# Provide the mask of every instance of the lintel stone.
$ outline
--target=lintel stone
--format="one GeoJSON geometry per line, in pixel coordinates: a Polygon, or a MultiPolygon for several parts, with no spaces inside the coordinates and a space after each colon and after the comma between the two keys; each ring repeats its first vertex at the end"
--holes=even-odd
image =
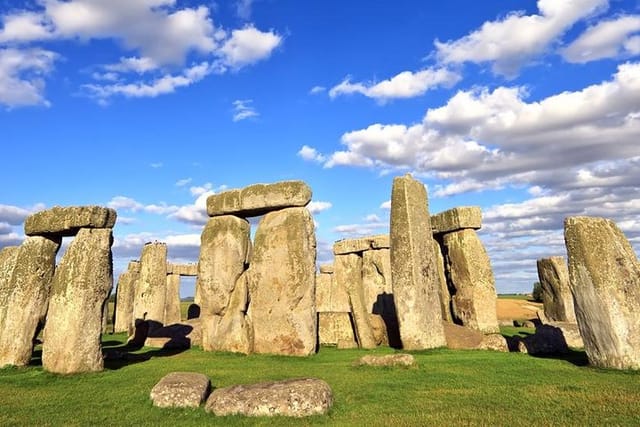
{"type": "Polygon", "coordinates": [[[97,206],[78,206],[64,207],[56,206],[52,208],[35,213],[27,217],[25,221],[25,234],[29,236],[42,235],[75,236],[81,228],[113,228],[116,222],[117,212],[113,209],[97,206]]]}
{"type": "Polygon", "coordinates": [[[358,253],[373,249],[385,249],[390,247],[389,242],[389,235],[377,235],[375,236],[371,236],[354,239],[345,239],[335,242],[333,248],[334,255],[343,255],[351,253],[358,253]]]}
{"type": "Polygon", "coordinates": [[[464,229],[480,229],[482,224],[482,217],[481,208],[477,206],[466,206],[464,207],[457,207],[431,216],[431,226],[434,234],[439,234],[457,231],[464,229]]]}

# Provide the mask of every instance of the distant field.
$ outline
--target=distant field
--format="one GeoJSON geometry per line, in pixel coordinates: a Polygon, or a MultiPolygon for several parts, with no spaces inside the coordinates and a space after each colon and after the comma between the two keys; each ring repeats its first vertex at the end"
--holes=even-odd
{"type": "Polygon", "coordinates": [[[499,294],[497,295],[498,299],[517,299],[528,300],[532,299],[532,298],[531,294],[499,294]]]}

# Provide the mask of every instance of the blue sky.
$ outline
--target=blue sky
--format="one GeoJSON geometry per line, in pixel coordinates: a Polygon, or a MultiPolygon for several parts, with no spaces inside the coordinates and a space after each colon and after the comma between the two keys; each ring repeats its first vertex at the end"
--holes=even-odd
{"type": "Polygon", "coordinates": [[[568,215],[601,215],[616,220],[638,252],[640,241],[640,4],[637,0],[446,1],[331,1],[313,2],[266,0],[215,2],[156,0],[0,0],[0,183],[0,247],[22,242],[24,218],[32,212],[56,205],[107,205],[119,210],[113,249],[116,279],[129,260],[137,258],[146,240],[167,241],[171,260],[179,262],[197,261],[200,232],[206,220],[204,208],[207,195],[260,182],[300,179],[312,186],[320,263],[332,260],[331,244],[338,239],[387,232],[392,178],[410,171],[427,186],[431,214],[460,205],[481,205],[485,222],[480,234],[492,260],[498,292],[526,292],[537,279],[534,261],[541,257],[565,254],[561,222],[568,215]]]}

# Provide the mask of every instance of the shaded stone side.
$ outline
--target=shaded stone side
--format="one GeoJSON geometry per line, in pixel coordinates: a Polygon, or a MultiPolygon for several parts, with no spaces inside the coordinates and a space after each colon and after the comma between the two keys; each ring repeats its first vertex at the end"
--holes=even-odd
{"type": "Polygon", "coordinates": [[[12,273],[15,267],[19,250],[19,246],[9,246],[0,250],[0,335],[4,329],[4,319],[12,290],[11,281],[12,273]]]}
{"type": "Polygon", "coordinates": [[[168,274],[166,277],[166,289],[165,306],[164,325],[170,325],[182,322],[181,321],[180,300],[180,275],[176,274],[168,274]]]}
{"type": "Polygon", "coordinates": [[[256,231],[253,252],[248,273],[250,300],[248,315],[253,325],[254,333],[254,351],[258,353],[270,353],[301,356],[309,355],[315,352],[317,326],[315,298],[316,240],[312,216],[306,208],[290,208],[266,214],[261,220],[256,231]]]}
{"type": "Polygon", "coordinates": [[[100,371],[104,368],[101,347],[101,339],[103,310],[112,286],[112,262],[111,247],[113,239],[111,229],[81,229],[69,246],[62,258],[53,278],[49,308],[43,335],[42,360],[44,370],[51,372],[64,374],[100,371]]]}
{"type": "Polygon", "coordinates": [[[47,312],[51,283],[55,269],[55,259],[62,239],[36,236],[26,238],[20,246],[10,281],[11,291],[5,313],[4,328],[0,333],[0,367],[7,365],[24,366],[28,364],[31,358],[33,346],[33,340],[39,324],[43,323],[47,312]]]}
{"type": "Polygon", "coordinates": [[[164,324],[165,305],[166,297],[166,273],[167,247],[165,243],[159,242],[153,242],[144,245],[140,259],[140,276],[137,282],[135,299],[134,300],[134,322],[139,319],[157,322],[157,324],[164,324]]]}
{"type": "Polygon", "coordinates": [[[438,279],[430,233],[431,228],[426,190],[423,184],[409,176],[396,177],[393,182],[391,201],[391,211],[390,230],[392,281],[393,291],[403,348],[409,350],[427,349],[446,345],[440,303],[438,279]]]}
{"type": "MultiPolygon", "coordinates": [[[[363,286],[366,306],[373,315],[379,315],[384,323],[385,336],[382,342],[387,345],[397,348],[401,347],[401,343],[391,277],[390,249],[374,249],[363,252],[363,286]]],[[[375,325],[371,324],[375,332],[375,325]]]]}
{"type": "Polygon", "coordinates": [[[477,206],[469,206],[467,207],[457,207],[431,216],[431,225],[434,234],[438,234],[458,231],[464,229],[480,229],[482,224],[482,219],[481,208],[477,206]]]}
{"type": "Polygon", "coordinates": [[[202,345],[204,350],[211,351],[220,347],[215,343],[220,340],[218,326],[220,319],[226,313],[232,293],[239,278],[245,270],[245,264],[250,245],[250,224],[244,219],[229,215],[211,218],[207,223],[202,234],[196,286],[196,293],[202,321],[202,345]]]}
{"type": "Polygon", "coordinates": [[[564,235],[568,256],[570,285],[575,303],[575,312],[579,328],[590,363],[598,367],[622,369],[640,369],[640,317],[637,312],[640,305],[640,264],[632,247],[620,229],[611,220],[594,217],[568,217],[564,224],[564,235]]]}
{"type": "Polygon", "coordinates": [[[363,348],[376,348],[376,343],[369,317],[370,312],[365,305],[363,284],[362,281],[362,257],[357,254],[351,253],[343,255],[336,255],[334,261],[334,279],[337,286],[345,288],[349,296],[350,310],[352,314],[356,336],[359,346],[363,348]]]}
{"type": "Polygon", "coordinates": [[[573,298],[570,288],[568,267],[563,256],[556,257],[545,258],[537,260],[537,268],[538,276],[542,289],[542,296],[545,316],[551,321],[576,322],[573,298]]]}
{"type": "Polygon", "coordinates": [[[35,213],[27,217],[24,224],[25,234],[29,236],[54,234],[60,236],[73,236],[82,228],[113,228],[116,222],[117,212],[113,209],[97,206],[86,206],[64,207],[57,206],[50,209],[35,213]]]}
{"type": "Polygon", "coordinates": [[[301,181],[285,181],[271,184],[255,184],[240,190],[236,189],[209,196],[207,200],[207,214],[212,217],[223,215],[234,215],[245,218],[261,215],[273,211],[291,207],[304,207],[311,201],[312,193],[311,188],[305,183],[301,181]]]}
{"type": "Polygon", "coordinates": [[[116,292],[115,318],[114,325],[114,333],[127,332],[133,327],[134,323],[133,313],[136,284],[139,277],[139,269],[136,273],[135,267],[131,269],[131,262],[128,270],[122,273],[119,277],[116,292]]]}
{"type": "Polygon", "coordinates": [[[439,287],[439,294],[443,320],[447,322],[451,322],[453,321],[451,313],[451,296],[448,288],[445,270],[445,262],[440,245],[435,238],[432,241],[434,251],[439,287]]]}
{"type": "Polygon", "coordinates": [[[499,332],[496,307],[497,301],[493,274],[489,258],[483,245],[474,230],[467,229],[447,234],[442,237],[446,255],[446,267],[450,280],[455,292],[452,296],[453,316],[465,326],[478,330],[484,333],[495,333],[499,332]]]}

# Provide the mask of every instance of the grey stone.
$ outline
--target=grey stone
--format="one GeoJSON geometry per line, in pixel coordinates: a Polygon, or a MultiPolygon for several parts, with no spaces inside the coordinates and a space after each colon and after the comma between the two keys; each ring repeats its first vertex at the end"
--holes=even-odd
{"type": "Polygon", "coordinates": [[[564,224],[564,233],[568,256],[570,284],[575,303],[574,307],[578,325],[590,363],[598,367],[622,369],[640,369],[640,317],[637,312],[640,305],[640,263],[631,245],[622,232],[612,221],[603,218],[591,217],[568,217],[564,224]]]}
{"type": "Polygon", "coordinates": [[[453,321],[451,313],[451,296],[448,288],[445,270],[445,262],[440,245],[435,238],[431,240],[434,249],[435,261],[437,272],[439,288],[439,296],[443,320],[449,322],[453,321]]]}
{"type": "Polygon", "coordinates": [[[296,207],[284,209],[266,214],[261,220],[256,231],[252,257],[247,274],[250,298],[250,304],[247,314],[253,326],[254,334],[254,351],[258,353],[269,353],[300,356],[306,356],[314,353],[316,348],[317,319],[315,301],[316,240],[313,219],[307,208],[296,207]]]}
{"type": "Polygon", "coordinates": [[[146,320],[155,322],[160,325],[164,324],[164,320],[166,297],[166,271],[167,247],[165,243],[159,242],[152,242],[144,245],[140,259],[140,275],[136,287],[136,294],[134,300],[134,322],[137,320],[146,320]]]}
{"type": "Polygon", "coordinates": [[[371,236],[353,239],[346,239],[340,240],[334,243],[333,250],[334,255],[340,255],[352,253],[358,253],[373,249],[386,249],[390,248],[389,235],[377,235],[375,236],[371,236]]]}
{"type": "Polygon", "coordinates": [[[331,303],[331,296],[333,284],[333,274],[321,273],[316,276],[316,309],[318,313],[323,312],[329,312],[333,311],[331,303]]]}
{"type": "Polygon", "coordinates": [[[439,234],[457,231],[465,229],[481,229],[482,219],[481,208],[477,206],[470,206],[468,207],[457,207],[431,216],[431,225],[434,234],[439,234]]]}
{"type": "Polygon", "coordinates": [[[239,385],[217,389],[213,391],[207,400],[205,410],[219,416],[234,415],[257,416],[277,416],[302,417],[326,414],[333,404],[333,394],[329,385],[324,380],[309,378],[305,378],[246,385],[239,385]]]}
{"type": "Polygon", "coordinates": [[[480,350],[491,350],[505,352],[509,351],[507,343],[504,337],[499,334],[490,334],[486,335],[477,330],[447,322],[444,322],[444,327],[447,343],[447,347],[451,349],[480,350]]]}
{"type": "Polygon", "coordinates": [[[166,277],[166,288],[165,305],[164,324],[169,325],[179,323],[181,322],[180,279],[180,275],[176,274],[168,274],[166,277]]]}
{"type": "Polygon", "coordinates": [[[569,350],[566,341],[562,332],[560,329],[549,325],[542,325],[538,327],[537,326],[535,334],[519,339],[518,348],[520,352],[536,355],[566,354],[569,350]]]}
{"type": "Polygon", "coordinates": [[[113,209],[97,206],[86,206],[64,207],[57,206],[50,209],[35,213],[27,217],[24,224],[25,234],[29,236],[40,235],[74,236],[82,228],[113,228],[116,222],[117,212],[113,209]]]}
{"type": "Polygon", "coordinates": [[[43,334],[42,361],[44,369],[50,372],[65,374],[101,371],[103,367],[101,340],[103,310],[112,286],[112,263],[111,246],[113,241],[111,229],[96,229],[82,228],[78,233],[63,256],[54,274],[47,319],[43,334]]]}
{"type": "Polygon", "coordinates": [[[210,392],[211,386],[209,378],[203,374],[192,372],[173,372],[164,376],[151,390],[150,397],[154,406],[163,408],[172,407],[186,408],[187,407],[198,407],[208,396],[210,392]]]}
{"type": "Polygon", "coordinates": [[[410,354],[393,354],[389,355],[378,356],[374,355],[365,355],[358,359],[355,363],[356,366],[365,366],[388,367],[411,367],[416,366],[416,361],[414,356],[410,354]]]}
{"type": "Polygon", "coordinates": [[[167,263],[167,274],[174,274],[180,276],[184,276],[193,277],[197,276],[198,268],[198,263],[182,264],[167,263]]]}
{"type": "Polygon", "coordinates": [[[9,246],[0,250],[0,334],[4,329],[4,319],[12,290],[11,281],[11,277],[16,264],[19,248],[18,246],[9,246]]]}
{"type": "Polygon", "coordinates": [[[401,340],[404,349],[409,350],[427,349],[446,345],[440,303],[438,278],[430,232],[431,228],[426,190],[423,184],[408,175],[404,177],[396,177],[393,182],[391,201],[391,215],[390,228],[392,283],[401,340]]]}
{"type": "Polygon", "coordinates": [[[542,289],[542,296],[545,316],[551,321],[576,322],[573,298],[570,288],[568,267],[563,256],[557,256],[537,260],[537,268],[538,276],[542,289]]]}
{"type": "Polygon", "coordinates": [[[354,331],[352,325],[350,313],[346,312],[320,312],[318,315],[318,325],[319,343],[322,345],[337,345],[341,341],[345,344],[349,342],[354,344],[348,348],[357,348],[354,331]]]}
{"type": "Polygon", "coordinates": [[[129,268],[119,276],[117,287],[116,296],[114,331],[117,333],[124,332],[129,332],[134,324],[133,312],[136,287],[137,280],[139,279],[139,263],[129,263],[129,268]],[[136,264],[138,268],[136,270],[136,264]]]}
{"type": "Polygon", "coordinates": [[[215,351],[227,351],[239,353],[250,354],[253,350],[253,327],[250,320],[247,315],[248,303],[248,296],[247,273],[245,272],[238,279],[234,288],[231,293],[228,305],[223,315],[219,316],[213,316],[213,338],[210,343],[211,349],[215,351]]]}
{"type": "Polygon", "coordinates": [[[31,358],[33,347],[33,340],[39,325],[43,323],[47,312],[52,279],[55,271],[55,258],[61,243],[61,237],[52,237],[32,236],[26,238],[20,246],[10,281],[11,293],[8,299],[4,320],[4,328],[0,333],[0,367],[7,365],[24,366],[28,364],[31,358]]]}
{"type": "Polygon", "coordinates": [[[210,217],[231,214],[245,218],[261,215],[273,211],[291,207],[304,207],[311,201],[312,193],[311,188],[305,183],[301,181],[284,181],[271,184],[255,184],[240,190],[231,190],[210,196],[207,200],[207,212],[210,217]]]}

